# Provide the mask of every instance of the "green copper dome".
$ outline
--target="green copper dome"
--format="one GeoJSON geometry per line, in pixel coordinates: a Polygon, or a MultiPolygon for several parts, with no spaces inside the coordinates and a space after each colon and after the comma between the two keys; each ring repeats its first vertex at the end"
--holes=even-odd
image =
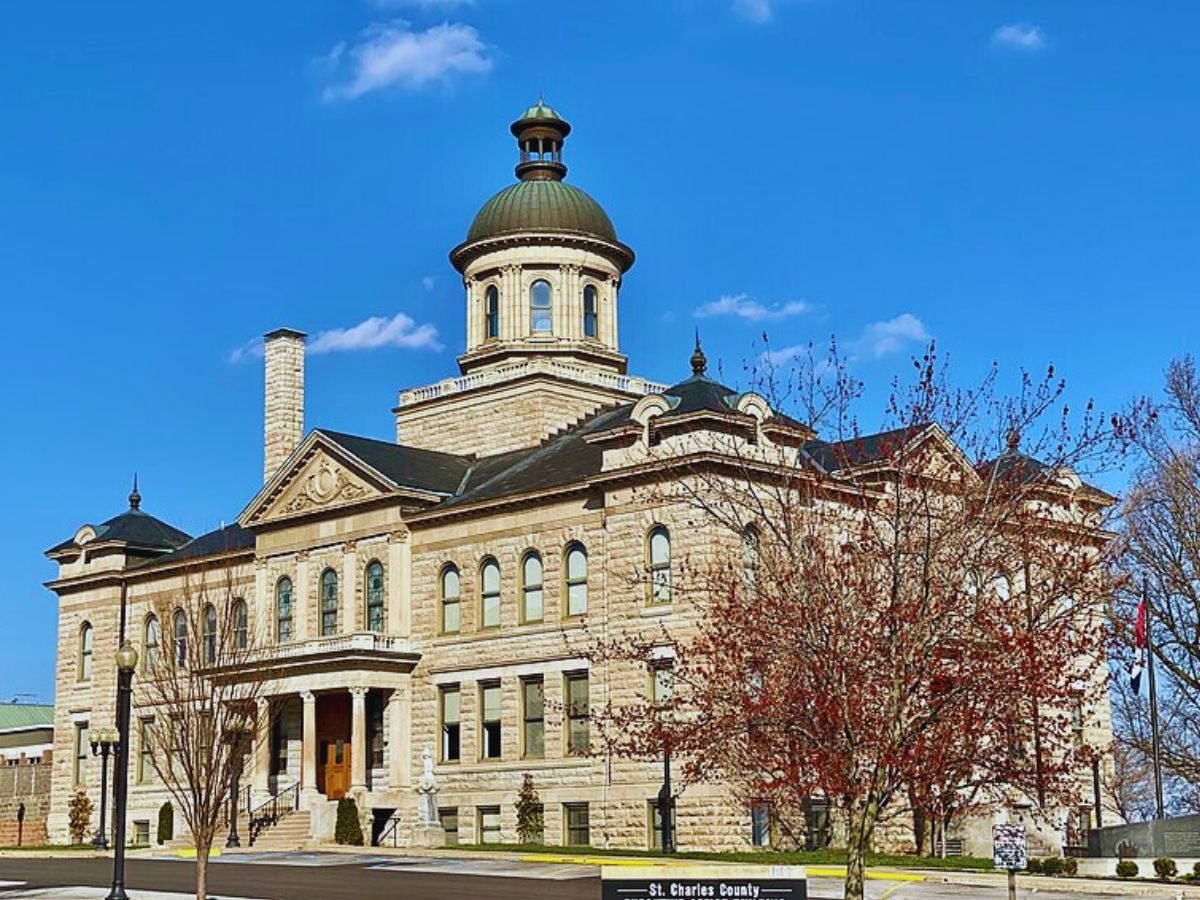
{"type": "Polygon", "coordinates": [[[572,233],[599,238],[611,242],[617,242],[616,231],[609,217],[598,203],[585,192],[562,181],[550,180],[530,180],[517,182],[501,191],[487,201],[476,216],[468,232],[467,241],[472,242],[511,233],[541,231],[572,233]]]}

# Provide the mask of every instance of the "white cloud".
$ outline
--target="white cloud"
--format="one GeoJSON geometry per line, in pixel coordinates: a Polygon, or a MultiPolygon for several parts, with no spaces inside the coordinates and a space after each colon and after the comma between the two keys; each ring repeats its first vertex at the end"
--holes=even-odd
{"type": "Polygon", "coordinates": [[[812,310],[812,306],[805,301],[790,301],[781,305],[767,306],[755,300],[745,293],[730,295],[725,295],[715,300],[703,304],[696,309],[694,315],[698,318],[709,318],[721,316],[732,316],[755,322],[782,319],[807,313],[812,310]]]}
{"type": "Polygon", "coordinates": [[[415,32],[406,21],[397,20],[384,24],[372,24],[362,34],[358,42],[351,45],[339,43],[326,55],[325,64],[334,72],[343,72],[341,83],[328,85],[323,94],[325,101],[353,100],[370,92],[391,87],[415,89],[462,74],[485,74],[493,68],[493,62],[477,30],[471,26],[457,23],[445,23],[415,32]]]}
{"type": "Polygon", "coordinates": [[[771,0],[734,0],[733,7],[736,13],[750,22],[756,24],[764,24],[772,18],[771,0]]]}
{"type": "Polygon", "coordinates": [[[421,285],[424,291],[430,292],[434,289],[436,281],[434,277],[435,276],[427,275],[421,279],[421,285]]]}
{"type": "Polygon", "coordinates": [[[424,349],[441,350],[443,345],[439,342],[437,328],[429,323],[417,325],[411,317],[404,313],[399,313],[391,318],[379,316],[371,317],[353,326],[322,331],[308,342],[308,352],[312,354],[373,349],[384,347],[397,347],[409,349],[424,349]]]}
{"type": "Polygon", "coordinates": [[[262,337],[258,337],[248,341],[230,353],[229,360],[231,363],[236,364],[249,360],[263,357],[264,353],[264,343],[262,337]]]}
{"type": "Polygon", "coordinates": [[[992,45],[1028,51],[1034,51],[1042,49],[1045,45],[1044,36],[1039,26],[1022,23],[1002,25],[993,32],[992,45]]]}
{"type": "Polygon", "coordinates": [[[895,318],[870,324],[855,343],[853,348],[858,354],[878,358],[889,355],[901,349],[908,344],[927,341],[929,336],[922,322],[915,316],[909,313],[903,313],[895,318]]]}
{"type": "MultiPolygon", "coordinates": [[[[856,360],[864,357],[878,359],[895,353],[915,343],[927,342],[930,336],[922,322],[910,313],[903,313],[893,318],[869,324],[857,338],[845,345],[846,360],[856,360]]],[[[762,354],[761,360],[776,366],[786,364],[810,352],[810,344],[799,344],[768,351],[762,354]]]]}

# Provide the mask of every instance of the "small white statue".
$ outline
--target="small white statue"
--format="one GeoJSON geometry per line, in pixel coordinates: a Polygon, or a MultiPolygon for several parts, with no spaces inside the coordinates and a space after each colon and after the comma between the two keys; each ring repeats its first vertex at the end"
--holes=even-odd
{"type": "Polygon", "coordinates": [[[419,826],[439,826],[437,799],[437,787],[436,780],[433,770],[433,754],[429,745],[424,745],[422,752],[423,772],[419,780],[417,790],[419,796],[418,801],[418,810],[419,826]]]}

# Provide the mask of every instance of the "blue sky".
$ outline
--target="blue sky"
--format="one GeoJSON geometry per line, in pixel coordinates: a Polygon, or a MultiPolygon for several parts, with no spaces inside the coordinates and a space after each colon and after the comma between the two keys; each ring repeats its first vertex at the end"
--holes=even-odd
{"type": "Polygon", "coordinates": [[[1194,52],[1200,5],[1185,3],[797,0],[638,0],[554,5],[510,0],[163,4],[5,3],[0,38],[0,297],[7,337],[0,364],[5,484],[0,560],[9,576],[1,600],[0,700],[24,691],[52,699],[55,600],[41,585],[55,572],[41,552],[79,527],[120,512],[137,469],[147,510],[195,534],[233,519],[261,481],[261,372],[259,360],[237,351],[262,332],[285,324],[325,338],[308,367],[308,423],[388,438],[397,390],[451,375],[463,335],[461,292],[445,257],[484,200],[512,180],[515,148],[506,126],[540,91],[575,124],[565,149],[571,180],[599,198],[639,257],[622,294],[622,345],[637,373],[668,382],[684,377],[695,323],[710,354],[735,374],[765,328],[776,348],[839,336],[868,382],[884,382],[925,335],[935,336],[966,377],[996,358],[1008,372],[1055,362],[1076,391],[1109,406],[1156,387],[1167,359],[1192,348],[1198,324],[1200,210],[1200,65],[1194,52]]]}

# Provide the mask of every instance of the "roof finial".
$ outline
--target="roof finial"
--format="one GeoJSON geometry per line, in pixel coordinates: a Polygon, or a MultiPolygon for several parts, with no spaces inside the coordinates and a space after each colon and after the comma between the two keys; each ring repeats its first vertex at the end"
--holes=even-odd
{"type": "Polygon", "coordinates": [[[135,511],[140,509],[141,496],[138,489],[138,477],[136,472],[134,472],[133,487],[128,499],[129,503],[130,509],[135,511]]]}
{"type": "Polygon", "coordinates": [[[1008,451],[1011,453],[1017,453],[1019,449],[1021,436],[1019,430],[1014,427],[1007,432],[1006,438],[1008,451]]]}
{"type": "Polygon", "coordinates": [[[695,349],[690,359],[693,376],[702,376],[706,374],[707,364],[707,359],[702,349],[701,344],[698,327],[697,326],[695,334],[695,349]]]}

